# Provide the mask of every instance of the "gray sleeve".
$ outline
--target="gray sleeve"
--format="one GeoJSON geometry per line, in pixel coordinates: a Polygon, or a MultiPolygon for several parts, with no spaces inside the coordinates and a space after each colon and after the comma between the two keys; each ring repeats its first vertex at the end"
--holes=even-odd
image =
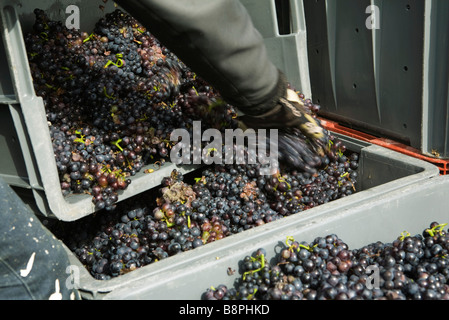
{"type": "Polygon", "coordinates": [[[6,182],[0,178],[0,295],[0,300],[38,300],[59,299],[68,300],[77,297],[75,288],[67,287],[68,283],[72,284],[72,280],[66,271],[70,264],[68,256],[60,240],[56,239],[50,231],[44,227],[32,210],[28,208],[22,200],[6,182]]]}
{"type": "Polygon", "coordinates": [[[238,0],[127,0],[118,0],[117,3],[125,10],[132,15],[195,72],[218,90],[226,101],[247,114],[258,113],[272,108],[280,95],[285,92],[286,81],[279,71],[268,58],[262,36],[254,27],[250,17],[245,8],[238,0]]]}

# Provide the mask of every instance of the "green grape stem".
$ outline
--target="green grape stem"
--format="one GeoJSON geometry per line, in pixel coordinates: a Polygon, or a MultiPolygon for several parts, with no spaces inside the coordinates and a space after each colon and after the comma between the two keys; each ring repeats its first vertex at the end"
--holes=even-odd
{"type": "Polygon", "coordinates": [[[246,275],[251,274],[253,274],[260,271],[261,270],[265,267],[265,259],[264,254],[261,254],[255,258],[251,257],[252,262],[253,261],[257,261],[259,260],[261,264],[261,267],[257,269],[248,271],[243,274],[243,280],[247,279],[246,278],[246,275]]]}
{"type": "Polygon", "coordinates": [[[435,236],[436,234],[437,233],[441,235],[442,232],[444,227],[448,224],[446,222],[445,224],[441,224],[437,225],[434,227],[430,229],[426,229],[430,236],[435,236]]]}

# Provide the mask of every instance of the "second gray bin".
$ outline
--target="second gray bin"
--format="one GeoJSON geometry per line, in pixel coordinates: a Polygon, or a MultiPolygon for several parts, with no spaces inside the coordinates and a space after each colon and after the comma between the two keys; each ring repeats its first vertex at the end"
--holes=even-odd
{"type": "Polygon", "coordinates": [[[449,223],[447,190],[449,189],[449,176],[439,176],[415,185],[409,185],[378,196],[370,201],[354,202],[349,205],[329,205],[302,215],[288,217],[276,223],[265,225],[214,243],[195,252],[195,256],[185,254],[170,258],[170,261],[161,261],[160,272],[147,269],[132,275],[133,279],[128,278],[126,286],[120,286],[102,298],[110,300],[115,299],[199,300],[206,289],[224,284],[231,288],[240,274],[228,275],[227,269],[239,270],[239,263],[246,255],[251,255],[259,248],[266,248],[268,261],[285,248],[286,237],[292,237],[296,240],[310,242],[317,237],[335,234],[348,244],[350,250],[379,241],[390,243],[399,237],[405,230],[413,236],[428,228],[431,222],[449,223]]]}
{"type": "Polygon", "coordinates": [[[396,212],[379,212],[379,218],[372,214],[366,217],[360,208],[366,208],[382,199],[386,199],[403,188],[409,186],[416,189],[439,174],[438,168],[426,162],[377,146],[339,135],[349,150],[360,153],[360,163],[358,171],[357,192],[351,195],[267,224],[225,238],[189,251],[178,254],[109,280],[95,280],[81,264],[74,254],[68,250],[71,261],[77,270],[77,282],[84,298],[93,299],[199,299],[202,292],[209,286],[232,280],[225,276],[227,267],[236,268],[239,259],[244,257],[244,251],[256,250],[258,245],[269,239],[284,241],[287,228],[293,237],[299,234],[291,229],[300,231],[304,228],[325,233],[332,229],[326,219],[345,231],[343,235],[352,233],[352,240],[369,241],[377,236],[383,239],[387,231],[414,225],[413,219],[420,219],[421,212],[411,213],[413,220],[404,217],[407,213],[398,208],[398,214],[404,214],[403,222],[395,221],[396,225],[389,225],[396,212]],[[349,211],[356,212],[353,217],[354,221],[340,219],[344,213],[349,211]],[[386,224],[385,234],[378,226],[386,224]],[[363,227],[358,226],[363,220],[363,227]]]}

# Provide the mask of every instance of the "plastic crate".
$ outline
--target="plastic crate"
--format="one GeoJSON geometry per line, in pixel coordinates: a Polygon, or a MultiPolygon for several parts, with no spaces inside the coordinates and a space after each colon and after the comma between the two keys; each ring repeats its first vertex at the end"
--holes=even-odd
{"type": "Polygon", "coordinates": [[[267,250],[266,260],[270,261],[285,245],[286,237],[292,237],[296,240],[311,242],[317,237],[336,233],[352,250],[379,241],[390,243],[401,235],[405,230],[413,236],[420,233],[432,222],[447,223],[449,219],[447,211],[449,204],[447,193],[449,186],[449,176],[440,176],[422,182],[418,185],[409,185],[381,195],[370,201],[347,206],[327,207],[302,216],[291,216],[270,225],[262,226],[231,238],[226,238],[212,244],[205,250],[198,250],[194,259],[187,255],[179,255],[168,261],[158,262],[166,268],[164,273],[150,275],[150,270],[143,271],[125,286],[118,288],[102,298],[109,300],[115,299],[199,300],[206,289],[222,284],[232,287],[235,279],[239,278],[240,262],[245,256],[253,254],[259,247],[267,250]],[[236,274],[228,276],[228,269],[236,270],[236,274]]]}
{"type": "Polygon", "coordinates": [[[309,64],[312,93],[315,101],[321,105],[322,116],[367,133],[391,139],[409,146],[430,157],[444,159],[449,159],[449,124],[447,115],[449,111],[448,95],[449,71],[449,64],[448,60],[449,46],[445,36],[449,30],[449,2],[442,0],[416,1],[401,0],[395,1],[381,0],[377,1],[363,0],[321,1],[305,0],[304,4],[307,30],[309,64]]]}
{"type": "Polygon", "coordinates": [[[291,84],[308,98],[312,96],[310,84],[308,59],[306,47],[307,41],[303,2],[294,0],[240,0],[247,10],[251,17],[254,25],[263,36],[269,57],[276,66],[285,73],[291,84]]]}
{"type": "MultiPolygon", "coordinates": [[[[260,243],[270,240],[282,241],[286,235],[292,235],[298,238],[301,233],[309,229],[324,233],[331,229],[333,224],[354,235],[360,237],[359,241],[369,241],[380,234],[378,224],[392,230],[409,226],[413,219],[403,219],[408,221],[394,224],[391,223],[394,218],[393,207],[401,214],[407,214],[393,202],[388,212],[379,211],[378,222],[372,212],[365,221],[363,209],[375,204],[381,199],[388,203],[388,197],[410,185],[410,190],[415,190],[438,175],[438,168],[431,164],[370,143],[335,133],[345,144],[348,150],[360,153],[360,158],[356,188],[357,192],[351,195],[310,209],[296,214],[225,238],[189,251],[184,252],[140,268],[129,273],[107,280],[95,280],[74,254],[67,249],[72,264],[79,270],[78,287],[82,295],[86,299],[199,299],[202,291],[211,285],[217,285],[222,282],[231,281],[231,277],[226,277],[226,271],[228,267],[238,270],[237,263],[243,256],[243,252],[257,249],[260,243]],[[339,220],[345,213],[356,211],[353,224],[344,219],[339,220]],[[363,228],[359,226],[363,221],[363,228]],[[388,219],[382,220],[385,215],[388,219]]],[[[429,217],[416,217],[417,221],[429,217]]]]}
{"type": "Polygon", "coordinates": [[[333,121],[330,121],[325,119],[321,119],[322,125],[327,129],[334,132],[337,132],[346,136],[352,137],[378,145],[407,155],[413,157],[426,161],[433,164],[439,168],[441,175],[445,175],[449,174],[449,160],[441,159],[437,158],[438,155],[433,155],[436,157],[430,157],[421,153],[420,150],[411,147],[393,140],[385,138],[381,138],[370,135],[341,125],[333,121]]]}
{"type": "MultiPolygon", "coordinates": [[[[37,7],[46,11],[51,19],[64,21],[71,14],[66,14],[66,8],[72,3],[68,1],[39,1],[19,3],[15,1],[1,0],[0,5],[0,25],[1,31],[0,40],[1,60],[0,111],[1,115],[0,126],[0,142],[3,152],[0,162],[0,175],[24,197],[30,205],[46,216],[51,216],[66,221],[76,220],[90,214],[95,211],[91,196],[82,194],[64,197],[61,189],[42,97],[36,96],[33,85],[22,32],[27,32],[34,22],[33,10],[37,7]]],[[[130,178],[132,182],[127,189],[119,192],[119,201],[123,200],[159,185],[162,177],[170,175],[174,168],[185,174],[195,169],[199,166],[177,166],[168,162],[159,169],[152,165],[142,168],[141,172],[130,178]],[[153,173],[148,174],[144,173],[146,169],[154,169],[153,173]]],[[[81,30],[93,30],[94,23],[105,14],[114,10],[115,6],[112,1],[105,3],[101,0],[79,3],[81,30]]]]}

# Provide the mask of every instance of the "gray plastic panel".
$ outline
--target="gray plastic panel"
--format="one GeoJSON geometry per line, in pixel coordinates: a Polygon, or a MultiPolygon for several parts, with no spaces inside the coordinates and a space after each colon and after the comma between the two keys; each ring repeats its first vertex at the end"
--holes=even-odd
{"type": "Polygon", "coordinates": [[[19,116],[13,106],[0,104],[0,146],[2,146],[3,153],[0,159],[1,176],[8,184],[19,185],[26,188],[29,187],[29,182],[27,170],[20,146],[19,136],[16,129],[14,118],[14,114],[19,116]]]}
{"type": "Polygon", "coordinates": [[[426,3],[425,31],[424,56],[424,73],[423,106],[422,151],[431,156],[438,156],[444,158],[449,158],[449,62],[448,58],[449,48],[449,43],[446,38],[449,33],[449,2],[442,0],[425,1],[426,3]]]}
{"type": "MultiPolygon", "coordinates": [[[[141,299],[199,299],[201,292],[211,285],[216,285],[230,279],[225,276],[228,265],[236,270],[237,260],[244,257],[243,251],[257,249],[258,244],[270,239],[274,241],[285,241],[285,233],[282,229],[295,230],[291,235],[295,235],[304,230],[304,225],[315,225],[318,229],[325,218],[334,220],[344,212],[362,207],[367,207],[381,199],[407,186],[416,189],[438,175],[439,171],[435,165],[374,145],[368,144],[359,140],[338,135],[350,151],[360,152],[359,179],[356,185],[357,192],[350,196],[333,201],[283,219],[231,236],[201,247],[168,258],[146,266],[124,275],[105,281],[95,280],[81,264],[74,254],[67,249],[71,262],[79,271],[79,288],[86,299],[120,298],[141,299]]],[[[384,215],[394,215],[394,212],[379,213],[379,218],[369,217],[364,227],[375,227],[384,215]]],[[[352,230],[351,221],[344,220],[334,224],[345,226],[352,230]]],[[[363,240],[363,228],[356,231],[363,240]]],[[[363,219],[363,211],[356,217],[363,219]]],[[[393,231],[396,226],[389,226],[393,231]]],[[[330,226],[324,224],[323,229],[330,226]]],[[[327,228],[321,230],[327,232],[327,228]]]]}
{"type": "Polygon", "coordinates": [[[290,17],[287,24],[291,26],[289,32],[282,31],[282,35],[279,29],[279,23],[276,9],[281,10],[281,6],[276,6],[276,0],[240,0],[247,10],[251,17],[254,25],[264,38],[265,43],[269,57],[276,66],[286,74],[287,78],[290,82],[297,90],[302,92],[307,98],[311,98],[312,94],[310,86],[309,72],[307,51],[303,49],[307,47],[307,39],[303,5],[302,1],[288,0],[289,8],[283,8],[282,15],[290,17]],[[285,11],[290,12],[288,16],[285,11]]]}
{"type": "Polygon", "coordinates": [[[448,96],[449,64],[447,60],[449,49],[446,39],[449,28],[449,2],[442,0],[414,1],[404,0],[391,1],[383,0],[328,0],[322,1],[304,0],[305,15],[307,28],[310,80],[314,100],[321,105],[322,115],[355,129],[378,136],[390,138],[408,144],[430,156],[444,158],[449,158],[448,145],[448,121],[447,116],[449,108],[448,96]],[[373,4],[377,10],[373,13],[370,9],[373,4]],[[375,23],[368,28],[369,24],[373,18],[375,23]]]}
{"type": "MultiPolygon", "coordinates": [[[[15,102],[15,95],[10,74],[9,66],[8,65],[6,55],[2,54],[0,56],[0,75],[1,73],[0,82],[0,103],[15,102]]],[[[0,53],[5,52],[3,41],[3,37],[0,33],[0,53]]]]}

